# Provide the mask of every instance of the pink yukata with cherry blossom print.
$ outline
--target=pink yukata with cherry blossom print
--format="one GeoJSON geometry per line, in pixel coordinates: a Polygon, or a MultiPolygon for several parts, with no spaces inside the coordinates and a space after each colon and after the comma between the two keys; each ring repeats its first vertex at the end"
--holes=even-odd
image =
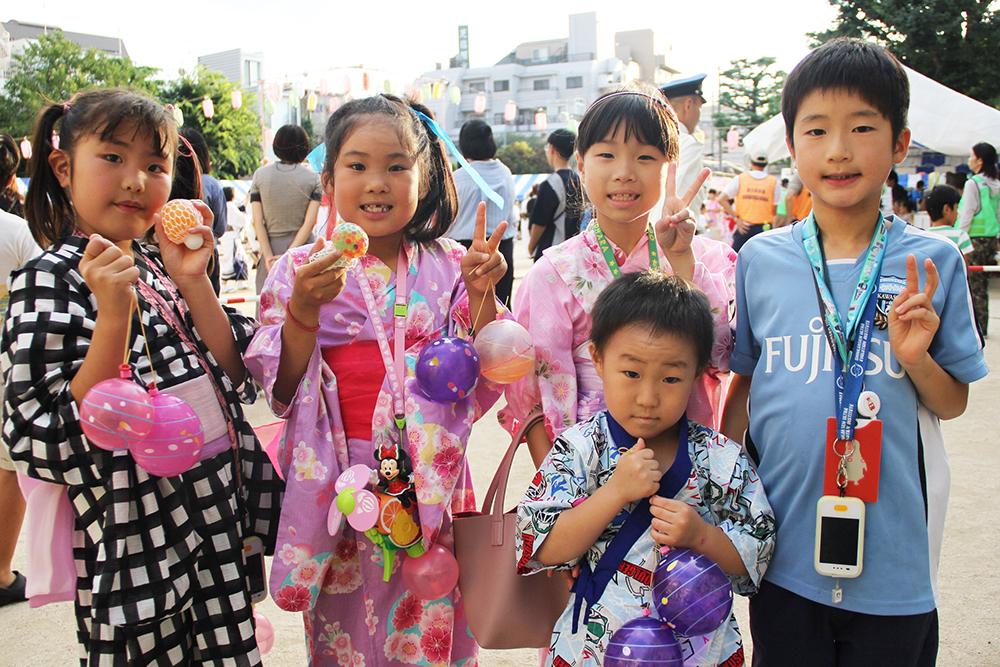
{"type": "MultiPolygon", "coordinates": [[[[518,381],[508,385],[505,394],[508,404],[500,413],[500,422],[514,433],[519,423],[533,413],[541,411],[549,438],[553,441],[563,431],[605,409],[603,385],[594,368],[589,349],[592,321],[591,312],[598,296],[614,279],[601,251],[592,224],[581,233],[546,250],[524,278],[515,295],[514,314],[518,322],[528,329],[535,345],[536,359],[534,370],[518,381]]],[[[728,245],[696,235],[691,242],[696,262],[691,282],[706,294],[711,306],[714,325],[714,345],[709,367],[695,385],[687,409],[688,419],[717,430],[720,414],[722,377],[727,373],[733,338],[732,306],[735,299],[735,253],[728,245]]],[[[647,235],[643,235],[629,255],[608,239],[622,274],[649,270],[650,260],[647,235]]],[[[661,270],[670,273],[671,269],[662,251],[658,249],[661,270]]]]}
{"type": "MultiPolygon", "coordinates": [[[[285,611],[303,611],[309,665],[328,667],[418,666],[445,665],[476,667],[478,649],[467,628],[463,605],[457,589],[437,601],[421,601],[406,589],[399,569],[406,552],[397,552],[389,581],[383,581],[383,550],[345,523],[334,538],[327,531],[327,512],[335,498],[334,483],[341,472],[358,463],[377,470],[376,447],[399,441],[399,432],[394,423],[388,377],[383,382],[372,418],[372,441],[346,437],[336,376],[320,355],[323,348],[377,340],[356,274],[348,270],[344,292],[321,309],[317,346],[290,406],[276,402],[272,393],[281,352],[281,330],[294,281],[294,269],[306,262],[308,247],[288,251],[273,268],[261,296],[261,325],[246,355],[246,366],[262,385],[274,413],[287,420],[279,451],[279,465],[288,481],[270,578],[271,597],[285,611]]],[[[445,335],[471,338],[468,299],[459,267],[465,248],[446,238],[421,244],[403,241],[409,267],[406,340],[416,340],[406,351],[405,405],[407,442],[403,444],[415,486],[419,522],[426,548],[437,542],[452,549],[451,513],[476,509],[465,451],[473,423],[498,400],[502,388],[482,378],[471,395],[450,405],[437,404],[423,397],[414,386],[414,367],[419,352],[428,342],[445,335]]],[[[392,270],[372,255],[359,259],[372,288],[391,347],[396,278],[392,270]]]]}

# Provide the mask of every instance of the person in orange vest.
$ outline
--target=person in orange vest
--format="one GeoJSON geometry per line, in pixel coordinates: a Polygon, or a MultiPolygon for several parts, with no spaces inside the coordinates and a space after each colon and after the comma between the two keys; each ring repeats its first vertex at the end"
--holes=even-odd
{"type": "Polygon", "coordinates": [[[737,229],[733,238],[733,249],[738,252],[748,239],[769,228],[775,219],[777,204],[780,198],[780,186],[777,178],[765,172],[768,160],[766,153],[756,151],[751,157],[751,170],[741,174],[726,185],[719,200],[724,210],[736,220],[737,229]]]}
{"type": "Polygon", "coordinates": [[[795,222],[803,220],[808,216],[812,209],[812,203],[811,194],[808,189],[804,186],[798,174],[793,174],[789,181],[788,187],[785,196],[787,216],[786,224],[792,224],[795,222]]]}

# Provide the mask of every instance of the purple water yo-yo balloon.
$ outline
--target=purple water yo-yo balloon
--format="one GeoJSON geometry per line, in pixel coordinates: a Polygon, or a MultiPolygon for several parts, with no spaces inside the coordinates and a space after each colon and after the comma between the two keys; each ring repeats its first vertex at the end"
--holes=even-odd
{"type": "Polygon", "coordinates": [[[415,377],[418,389],[430,400],[440,403],[452,403],[465,398],[476,386],[480,372],[480,362],[479,357],[473,345],[463,339],[455,337],[442,337],[431,342],[422,350],[416,362],[415,377]]]}
{"type": "Polygon", "coordinates": [[[706,556],[684,549],[673,549],[668,552],[655,568],[652,579],[652,599],[660,618],[678,633],[684,636],[694,636],[712,633],[729,618],[732,607],[732,586],[727,576],[717,564],[706,556]]]}
{"type": "Polygon", "coordinates": [[[649,615],[627,621],[611,636],[604,658],[604,667],[683,667],[682,653],[674,633],[663,621],[649,615]]]}

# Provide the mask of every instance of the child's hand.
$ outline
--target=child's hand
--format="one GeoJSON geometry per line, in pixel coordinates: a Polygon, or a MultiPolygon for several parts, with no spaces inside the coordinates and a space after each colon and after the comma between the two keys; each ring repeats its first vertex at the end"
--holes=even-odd
{"type": "Polygon", "coordinates": [[[930,345],[939,327],[940,319],[934,309],[932,300],[939,283],[939,276],[933,261],[929,258],[925,259],[924,264],[927,276],[925,286],[921,292],[919,285],[919,277],[915,256],[911,254],[907,258],[906,287],[892,302],[888,315],[888,335],[892,351],[904,370],[912,367],[925,360],[930,345]]]}
{"type": "MultiPolygon", "coordinates": [[[[344,290],[347,267],[325,271],[342,257],[341,250],[335,250],[328,256],[300,265],[296,270],[292,294],[289,300],[289,308],[294,304],[295,310],[293,316],[300,322],[310,325],[318,321],[320,307],[336,298],[344,290]]],[[[324,248],[326,243],[325,239],[319,238],[309,251],[309,257],[324,248]]]]}
{"type": "Polygon", "coordinates": [[[661,219],[656,222],[654,227],[659,245],[666,254],[685,254],[690,248],[695,232],[695,220],[693,212],[688,208],[702,186],[711,173],[710,169],[704,168],[682,197],[676,194],[676,181],[677,163],[673,162],[668,165],[666,192],[661,219]]]}
{"type": "Polygon", "coordinates": [[[646,448],[644,440],[640,438],[635,446],[620,456],[611,479],[608,484],[613,486],[622,501],[622,505],[652,496],[659,490],[659,482],[662,475],[657,462],[654,457],[654,452],[646,448]]]}
{"type": "Polygon", "coordinates": [[[164,265],[170,277],[178,284],[182,283],[187,279],[200,279],[207,276],[207,267],[212,258],[215,239],[211,227],[214,216],[209,207],[202,200],[189,200],[201,216],[203,221],[201,225],[190,228],[189,233],[200,235],[204,241],[201,247],[192,251],[187,245],[174,243],[167,238],[160,215],[155,215],[155,231],[164,265]]]}
{"type": "Polygon", "coordinates": [[[681,501],[654,495],[650,500],[650,509],[652,514],[651,535],[659,545],[680,548],[692,548],[696,550],[703,546],[706,539],[705,530],[710,527],[697,513],[693,508],[681,501]]]}
{"type": "Polygon", "coordinates": [[[486,202],[480,202],[477,211],[477,217],[473,240],[469,249],[461,260],[461,269],[467,292],[474,298],[482,299],[507,272],[507,264],[503,255],[496,250],[508,225],[506,221],[500,223],[488,240],[486,236],[486,202]]]}
{"type": "Polygon", "coordinates": [[[85,282],[97,300],[99,312],[118,316],[127,317],[131,314],[134,298],[134,286],[139,278],[139,269],[135,266],[133,258],[127,255],[117,246],[98,234],[92,234],[79,263],[78,268],[85,282]]]}

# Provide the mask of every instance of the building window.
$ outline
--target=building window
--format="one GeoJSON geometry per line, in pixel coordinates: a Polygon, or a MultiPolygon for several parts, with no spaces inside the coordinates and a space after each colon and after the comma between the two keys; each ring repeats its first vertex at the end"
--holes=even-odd
{"type": "Polygon", "coordinates": [[[500,112],[501,113],[494,113],[494,118],[493,125],[503,125],[507,123],[504,117],[504,113],[500,112]]]}
{"type": "Polygon", "coordinates": [[[533,83],[533,89],[536,91],[542,90],[546,90],[550,89],[550,81],[547,79],[536,79],[533,83]]]}
{"type": "Polygon", "coordinates": [[[566,88],[583,88],[583,76],[571,76],[566,78],[566,88]]]}
{"type": "Polygon", "coordinates": [[[532,59],[535,61],[539,61],[548,59],[549,55],[547,46],[539,48],[533,49],[532,54],[532,59]]]}
{"type": "Polygon", "coordinates": [[[251,60],[245,61],[246,75],[247,80],[244,83],[245,86],[255,86],[260,78],[260,62],[251,60]]]}
{"type": "Polygon", "coordinates": [[[471,92],[486,92],[486,81],[476,81],[469,84],[471,92]]]}
{"type": "Polygon", "coordinates": [[[494,83],[494,92],[503,92],[509,90],[509,80],[495,80],[494,83]]]}

